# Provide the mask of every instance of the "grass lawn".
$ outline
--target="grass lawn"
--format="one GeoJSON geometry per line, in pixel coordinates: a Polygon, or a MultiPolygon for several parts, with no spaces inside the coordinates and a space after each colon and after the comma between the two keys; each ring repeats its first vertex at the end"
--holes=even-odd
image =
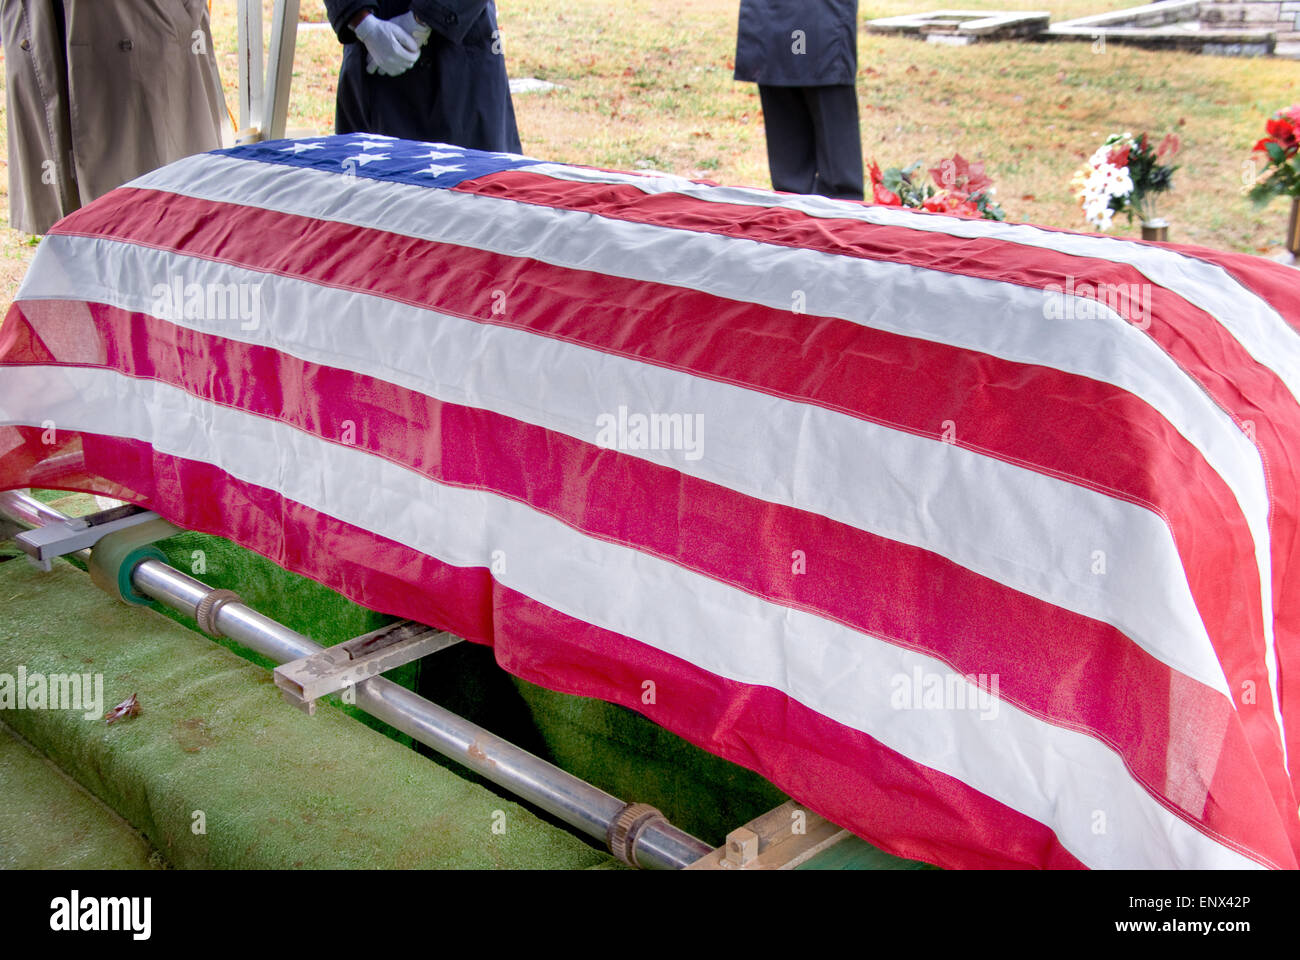
{"type": "MultiPolygon", "coordinates": [[[[1281,201],[1255,212],[1245,197],[1244,179],[1253,175],[1250,147],[1261,134],[1265,115],[1300,98],[1300,62],[1272,59],[1237,59],[1138,50],[1110,44],[1099,54],[1088,44],[999,43],[960,48],[861,34],[858,84],[865,155],[887,167],[924,159],[929,166],[955,151],[986,164],[1010,219],[1083,230],[1085,226],[1068,188],[1071,174],[1110,131],[1177,132],[1185,143],[1173,193],[1165,204],[1174,240],[1260,253],[1280,244],[1288,213],[1281,201]]],[[[617,168],[649,168],[723,182],[768,186],[763,128],[756,87],[732,80],[737,0],[569,0],[497,0],[511,76],[536,76],[562,85],[562,89],[515,98],[524,148],[531,156],[617,168]]],[[[299,34],[289,126],[330,132],[339,48],[331,31],[309,26],[299,34]]],[[[926,9],[1044,9],[1058,20],[1124,7],[1124,0],[962,0],[863,0],[862,20],[926,9]]],[[[236,107],[235,1],[214,0],[214,32],[229,105],[236,107]]],[[[0,227],[0,304],[11,299],[33,250],[29,238],[0,227]]],[[[324,21],[321,0],[303,0],[301,19],[308,24],[324,21]]],[[[7,182],[0,182],[0,220],[7,222],[7,182]]],[[[1113,232],[1137,232],[1120,219],[1113,232]]]]}

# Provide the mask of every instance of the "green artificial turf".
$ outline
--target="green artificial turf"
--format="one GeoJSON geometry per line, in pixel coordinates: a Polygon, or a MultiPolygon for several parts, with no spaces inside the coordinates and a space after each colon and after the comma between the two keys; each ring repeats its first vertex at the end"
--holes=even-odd
{"type": "MultiPolygon", "coordinates": [[[[216,589],[234,590],[252,608],[327,647],[369,632],[395,620],[360,606],[317,582],[287,571],[261,556],[220,537],[186,531],[157,544],[172,566],[216,589]]],[[[70,516],[81,516],[101,509],[92,496],[86,494],[34,489],[33,495],[70,516]]],[[[335,697],[329,702],[361,722],[406,745],[414,745],[410,737],[335,697]]],[[[246,660],[270,670],[275,665],[262,655],[227,638],[213,638],[246,660]]],[[[413,664],[388,673],[388,678],[413,689],[418,668],[413,664]]],[[[156,611],[192,629],[198,629],[193,619],[159,604],[156,611]]]]}
{"type": "MultiPolygon", "coordinates": [[[[660,809],[674,824],[715,846],[722,845],[728,832],[787,800],[786,796],[758,774],[707,753],[630,710],[598,700],[556,693],[513,677],[497,666],[491,648],[465,643],[388,674],[390,678],[624,800],[650,803],[660,809]]],[[[324,645],[334,644],[382,626],[393,618],[364,609],[314,581],[288,572],[260,556],[219,537],[186,532],[158,544],[172,565],[216,588],[234,589],[255,609],[324,645]]],[[[835,864],[832,869],[851,867],[891,869],[918,864],[889,856],[857,838],[833,848],[813,862],[835,864]]],[[[501,789],[360,711],[329,698],[334,705],[403,744],[415,746],[433,762],[468,781],[499,793],[501,789]]],[[[74,516],[98,509],[92,497],[44,491],[36,495],[74,516]]],[[[269,660],[225,638],[218,641],[248,660],[270,668],[269,660]]],[[[193,620],[161,607],[159,612],[192,628],[193,620]]],[[[545,812],[533,811],[543,822],[560,825],[545,812]]]]}
{"type": "Polygon", "coordinates": [[[91,673],[103,676],[105,707],[137,693],[142,714],[110,726],[77,710],[6,710],[3,720],[142,832],[169,863],[182,868],[392,867],[579,868],[609,865],[611,858],[570,833],[544,822],[523,807],[458,776],[325,705],[312,718],[284,703],[266,671],[148,609],[117,603],[95,588],[85,574],[62,562],[45,574],[20,559],[0,563],[0,673],[91,673]]]}
{"type": "Polygon", "coordinates": [[[0,722],[0,840],[0,869],[145,869],[162,867],[164,862],[140,833],[0,722]]]}
{"type": "MultiPolygon", "coordinates": [[[[317,582],[287,571],[263,557],[222,538],[191,532],[185,532],[157,544],[171,565],[214,588],[234,590],[250,607],[323,645],[330,646],[378,629],[396,619],[361,607],[317,582]]],[[[329,702],[348,715],[409,747],[413,745],[412,738],[333,696],[329,702]]],[[[267,658],[225,637],[216,641],[248,660],[270,669],[274,666],[267,658]]],[[[387,678],[413,689],[419,667],[414,663],[389,672],[387,678]]],[[[159,613],[196,630],[194,619],[159,605],[159,613]]]]}

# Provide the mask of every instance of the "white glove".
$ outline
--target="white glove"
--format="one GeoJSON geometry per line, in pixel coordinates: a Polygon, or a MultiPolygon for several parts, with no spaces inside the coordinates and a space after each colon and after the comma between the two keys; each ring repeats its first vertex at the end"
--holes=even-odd
{"type": "Polygon", "coordinates": [[[415,39],[418,45],[422,47],[427,43],[431,36],[432,31],[431,27],[425,25],[416,18],[413,12],[409,11],[394,18],[392,22],[398,25],[415,39]]]}
{"type": "Polygon", "coordinates": [[[372,14],[363,18],[352,31],[367,49],[367,72],[396,77],[410,68],[419,57],[419,45],[410,34],[395,22],[381,19],[372,14]]]}

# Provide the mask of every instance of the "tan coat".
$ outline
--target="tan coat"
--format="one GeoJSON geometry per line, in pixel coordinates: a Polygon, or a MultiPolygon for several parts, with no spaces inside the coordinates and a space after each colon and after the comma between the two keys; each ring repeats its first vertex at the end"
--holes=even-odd
{"type": "Polygon", "coordinates": [[[45,233],[55,220],[133,178],[183,156],[220,147],[225,108],[210,33],[206,0],[0,0],[0,34],[3,38],[6,78],[11,225],[29,233],[45,233]]]}

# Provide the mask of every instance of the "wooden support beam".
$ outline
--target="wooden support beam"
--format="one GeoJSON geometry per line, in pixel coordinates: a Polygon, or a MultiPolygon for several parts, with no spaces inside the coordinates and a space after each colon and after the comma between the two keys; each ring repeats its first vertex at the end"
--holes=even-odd
{"type": "Polygon", "coordinates": [[[686,868],[705,870],[730,869],[753,870],[792,869],[851,835],[848,831],[792,801],[788,801],[728,834],[726,843],[686,868]]]}

